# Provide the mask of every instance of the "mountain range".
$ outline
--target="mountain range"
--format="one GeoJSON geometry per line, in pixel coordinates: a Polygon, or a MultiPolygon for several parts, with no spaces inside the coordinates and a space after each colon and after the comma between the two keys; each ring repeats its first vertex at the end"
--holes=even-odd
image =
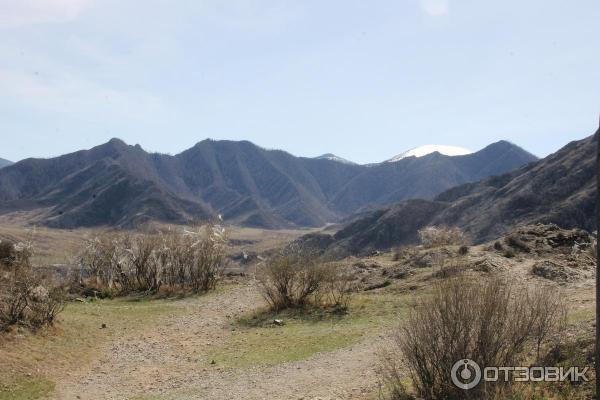
{"type": "Polygon", "coordinates": [[[2,158],[0,158],[0,168],[2,168],[13,164],[14,163],[10,161],[2,158]]]}
{"type": "Polygon", "coordinates": [[[600,131],[584,140],[572,142],[555,153],[543,159],[502,175],[490,177],[477,182],[458,186],[441,193],[431,200],[415,199],[398,203],[391,207],[373,211],[350,223],[330,238],[321,238],[321,242],[328,243],[329,247],[339,253],[361,253],[417,242],[417,231],[427,226],[438,225],[461,227],[476,244],[499,237],[519,225],[539,223],[554,223],[564,228],[582,228],[591,232],[596,230],[596,145],[600,131]]]}
{"type": "Polygon", "coordinates": [[[315,158],[296,157],[284,151],[264,149],[247,141],[223,141],[205,140],[175,156],[146,152],[139,145],[131,146],[118,139],[113,139],[103,145],[50,159],[26,159],[0,170],[0,214],[25,211],[34,216],[30,221],[54,227],[107,226],[129,227],[150,220],[178,223],[188,223],[221,214],[228,223],[266,228],[323,226],[357,212],[388,205],[411,198],[433,199],[436,195],[452,187],[507,172],[536,160],[535,156],[509,142],[500,141],[471,154],[450,156],[435,152],[418,157],[410,156],[396,161],[364,166],[342,161],[331,155],[315,158]]]}

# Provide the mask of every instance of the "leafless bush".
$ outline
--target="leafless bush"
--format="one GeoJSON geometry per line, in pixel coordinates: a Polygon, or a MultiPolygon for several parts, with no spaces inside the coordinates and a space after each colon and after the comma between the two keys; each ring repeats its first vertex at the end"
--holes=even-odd
{"type": "Polygon", "coordinates": [[[454,259],[444,260],[439,261],[439,268],[431,274],[435,278],[445,279],[456,276],[462,273],[467,270],[471,266],[463,258],[454,259]]]}
{"type": "Polygon", "coordinates": [[[323,293],[322,303],[330,305],[342,310],[347,310],[350,299],[350,296],[353,290],[353,279],[349,272],[344,270],[342,267],[335,265],[327,265],[325,271],[325,278],[320,289],[323,293]]]}
{"type": "Polygon", "coordinates": [[[298,248],[286,248],[281,253],[271,257],[259,271],[257,277],[261,285],[263,296],[272,308],[276,310],[301,306],[307,304],[309,297],[315,294],[326,278],[326,271],[315,255],[306,250],[298,248]]]}
{"type": "Polygon", "coordinates": [[[62,311],[64,307],[63,291],[59,288],[50,288],[50,285],[41,273],[33,268],[30,261],[33,254],[33,247],[30,241],[12,246],[10,263],[5,263],[0,269],[0,330],[5,330],[12,325],[21,324],[36,329],[46,325],[50,325],[54,322],[56,315],[62,311]]]}
{"type": "Polygon", "coordinates": [[[406,261],[413,260],[418,257],[419,253],[417,248],[414,246],[402,246],[394,249],[393,256],[392,260],[396,262],[401,261],[406,261]]]}
{"type": "Polygon", "coordinates": [[[391,393],[389,399],[400,399],[393,393],[404,393],[403,371],[407,369],[417,396],[426,399],[481,399],[506,398],[497,395],[510,389],[506,386],[495,386],[490,383],[482,384],[467,392],[459,389],[452,384],[449,373],[456,361],[467,358],[476,361],[481,367],[492,366],[519,365],[529,345],[539,346],[559,327],[561,311],[555,311],[562,306],[547,291],[519,289],[518,301],[515,296],[515,287],[498,277],[481,280],[471,280],[463,276],[439,282],[435,285],[432,296],[419,302],[405,323],[398,330],[395,336],[395,348],[383,358],[383,378],[391,393]]]}
{"type": "Polygon", "coordinates": [[[340,268],[323,262],[313,253],[305,249],[293,247],[285,249],[280,253],[267,260],[257,275],[261,288],[263,296],[273,310],[306,306],[307,304],[320,305],[331,305],[343,308],[347,307],[351,283],[350,277],[340,268]]]}
{"type": "Polygon", "coordinates": [[[550,287],[540,286],[530,291],[528,298],[528,302],[531,308],[531,312],[535,319],[532,328],[531,334],[535,344],[536,354],[536,362],[540,362],[540,352],[542,344],[547,340],[549,335],[561,329],[566,324],[567,318],[567,310],[564,306],[564,299],[558,291],[550,287]]]}
{"type": "Polygon", "coordinates": [[[178,291],[198,293],[214,289],[217,281],[224,257],[227,240],[225,232],[219,225],[210,224],[201,229],[139,234],[123,233],[106,233],[88,241],[86,246],[79,258],[80,266],[92,275],[92,284],[102,288],[114,288],[121,293],[137,292],[156,293],[163,289],[170,291],[178,291]]]}
{"type": "Polygon", "coordinates": [[[467,243],[467,238],[463,231],[457,227],[435,226],[430,226],[418,231],[418,233],[421,243],[424,247],[429,248],[450,245],[463,245],[467,243]]]}
{"type": "Polygon", "coordinates": [[[5,240],[0,242],[0,266],[10,266],[14,262],[15,258],[15,251],[14,244],[11,242],[5,240]]]}

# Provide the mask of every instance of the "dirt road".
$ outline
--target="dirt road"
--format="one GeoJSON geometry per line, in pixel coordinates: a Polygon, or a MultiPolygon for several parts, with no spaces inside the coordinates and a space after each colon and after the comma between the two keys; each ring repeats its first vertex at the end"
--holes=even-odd
{"type": "Polygon", "coordinates": [[[54,398],[62,400],[81,399],[85,400],[118,399],[290,399],[359,399],[376,390],[375,361],[376,344],[372,339],[340,350],[315,355],[309,359],[270,366],[235,368],[224,368],[208,363],[201,356],[214,345],[225,345],[231,334],[231,321],[241,314],[264,304],[256,288],[249,283],[220,294],[186,300],[184,305],[190,311],[180,315],[174,315],[167,318],[166,322],[143,331],[120,336],[99,349],[97,358],[91,364],[68,376],[56,377],[56,393],[54,398]]]}

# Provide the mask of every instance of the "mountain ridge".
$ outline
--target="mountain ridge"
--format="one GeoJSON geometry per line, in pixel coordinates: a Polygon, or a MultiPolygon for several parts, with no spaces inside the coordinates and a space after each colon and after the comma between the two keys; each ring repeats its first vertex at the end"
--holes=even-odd
{"type": "Polygon", "coordinates": [[[226,221],[241,225],[268,228],[318,226],[337,221],[366,207],[380,206],[415,197],[431,198],[448,188],[493,174],[510,170],[534,160],[534,156],[515,145],[493,144],[470,155],[451,157],[435,154],[371,166],[341,163],[335,160],[296,157],[282,150],[268,150],[248,142],[204,140],[175,156],[147,152],[138,145],[129,145],[115,137],[102,145],[49,159],[27,159],[0,170],[0,214],[37,207],[47,212],[35,222],[57,227],[68,227],[104,225],[131,226],[149,219],[180,223],[222,214],[226,221]]]}
{"type": "Polygon", "coordinates": [[[554,223],[563,228],[582,228],[591,231],[595,230],[596,186],[596,143],[600,134],[600,128],[595,134],[582,140],[571,142],[556,152],[536,162],[530,163],[510,172],[452,188],[439,194],[430,200],[411,200],[398,203],[391,207],[374,211],[348,224],[335,234],[333,247],[339,251],[352,253],[385,249],[395,246],[416,243],[418,230],[430,225],[444,225],[461,227],[477,244],[498,237],[520,225],[540,223],[554,223]]]}

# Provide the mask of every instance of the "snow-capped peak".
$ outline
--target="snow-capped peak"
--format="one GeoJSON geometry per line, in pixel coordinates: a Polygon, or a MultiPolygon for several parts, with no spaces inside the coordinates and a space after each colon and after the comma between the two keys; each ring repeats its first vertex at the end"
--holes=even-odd
{"type": "Polygon", "coordinates": [[[394,162],[398,161],[407,157],[420,157],[436,152],[438,152],[443,155],[450,156],[455,156],[468,155],[474,152],[470,150],[465,148],[455,146],[439,145],[424,145],[407,151],[396,156],[386,161],[389,162],[394,162]]]}
{"type": "Polygon", "coordinates": [[[350,161],[331,153],[327,153],[322,155],[314,158],[319,159],[325,159],[342,163],[347,164],[357,164],[351,161],[350,161]]]}

